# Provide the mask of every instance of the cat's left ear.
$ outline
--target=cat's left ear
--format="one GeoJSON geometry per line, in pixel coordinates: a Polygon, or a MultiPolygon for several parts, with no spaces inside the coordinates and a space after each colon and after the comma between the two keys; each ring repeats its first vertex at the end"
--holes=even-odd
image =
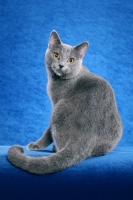
{"type": "Polygon", "coordinates": [[[56,47],[60,45],[61,43],[61,41],[56,31],[53,30],[50,36],[49,45],[48,43],[49,48],[56,47]]]}
{"type": "Polygon", "coordinates": [[[87,49],[89,45],[89,43],[88,42],[84,42],[74,47],[74,49],[79,57],[80,58],[82,58],[84,56],[87,49]]]}

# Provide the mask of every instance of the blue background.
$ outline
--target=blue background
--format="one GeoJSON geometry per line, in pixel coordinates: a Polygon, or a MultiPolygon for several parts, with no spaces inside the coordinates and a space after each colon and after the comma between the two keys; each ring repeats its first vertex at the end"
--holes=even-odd
{"type": "Polygon", "coordinates": [[[16,144],[25,145],[32,141],[37,140],[42,134],[49,124],[51,109],[51,105],[46,92],[47,76],[44,61],[44,54],[48,43],[50,32],[54,29],[58,32],[63,42],[68,44],[75,45],[88,40],[90,45],[83,62],[89,69],[90,71],[103,77],[112,85],[115,93],[118,107],[123,123],[123,137],[119,144],[122,146],[133,146],[133,56],[133,0],[74,0],[60,1],[56,0],[52,1],[40,0],[0,0],[0,145],[11,145],[16,144]]]}

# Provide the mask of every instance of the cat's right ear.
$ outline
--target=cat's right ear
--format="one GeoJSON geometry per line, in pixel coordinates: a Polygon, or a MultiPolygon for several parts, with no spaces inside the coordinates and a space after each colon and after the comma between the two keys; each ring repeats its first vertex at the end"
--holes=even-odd
{"type": "Polygon", "coordinates": [[[48,45],[49,49],[54,47],[58,47],[61,43],[61,41],[56,31],[53,30],[50,36],[49,44],[48,45]]]}

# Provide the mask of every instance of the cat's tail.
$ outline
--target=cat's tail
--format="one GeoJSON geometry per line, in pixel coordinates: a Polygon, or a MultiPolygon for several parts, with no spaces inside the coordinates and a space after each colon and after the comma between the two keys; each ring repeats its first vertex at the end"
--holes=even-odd
{"type": "Polygon", "coordinates": [[[60,151],[50,156],[46,157],[32,157],[25,155],[22,147],[16,145],[14,146],[13,146],[9,149],[7,157],[10,162],[15,166],[30,173],[39,174],[47,174],[57,172],[67,168],[85,159],[80,153],[78,155],[77,152],[75,157],[74,153],[75,154],[72,150],[73,149],[65,148],[64,148],[60,151]]]}

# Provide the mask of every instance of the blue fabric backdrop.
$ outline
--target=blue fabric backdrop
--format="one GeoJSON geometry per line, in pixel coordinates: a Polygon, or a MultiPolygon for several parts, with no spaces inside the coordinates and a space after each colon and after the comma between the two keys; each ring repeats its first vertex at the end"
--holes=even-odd
{"type": "MultiPolygon", "coordinates": [[[[85,200],[133,200],[133,0],[56,0],[52,1],[40,0],[0,0],[0,200],[31,200],[37,199],[42,200],[46,199],[51,200],[55,199],[72,200],[78,199],[85,200]],[[31,175],[14,167],[7,161],[6,156],[10,145],[17,144],[22,145],[26,145],[31,141],[37,140],[48,126],[51,112],[51,105],[46,92],[47,76],[44,61],[44,53],[46,49],[50,33],[54,29],[58,32],[63,42],[68,44],[75,45],[87,40],[91,43],[84,59],[84,64],[88,67],[90,71],[103,77],[108,80],[114,89],[118,107],[123,123],[123,137],[116,149],[104,156],[87,159],[79,164],[61,172],[44,176],[31,175]]],[[[24,146],[25,153],[31,156],[50,156],[52,147],[50,146],[46,150],[40,151],[26,151],[24,146]]]]}
{"type": "Polygon", "coordinates": [[[100,75],[109,81],[115,91],[118,108],[122,118],[124,130],[122,139],[119,145],[124,146],[133,146],[133,56],[133,0],[113,0],[109,1],[105,0],[74,0],[60,1],[56,0],[52,1],[40,0],[0,0],[0,145],[11,145],[16,144],[25,145],[31,141],[37,140],[42,134],[48,125],[51,111],[51,105],[46,92],[47,76],[44,63],[44,53],[47,47],[50,32],[54,29],[58,32],[63,42],[75,45],[83,41],[88,40],[90,44],[89,48],[84,59],[84,64],[94,73],[100,75]]]}

